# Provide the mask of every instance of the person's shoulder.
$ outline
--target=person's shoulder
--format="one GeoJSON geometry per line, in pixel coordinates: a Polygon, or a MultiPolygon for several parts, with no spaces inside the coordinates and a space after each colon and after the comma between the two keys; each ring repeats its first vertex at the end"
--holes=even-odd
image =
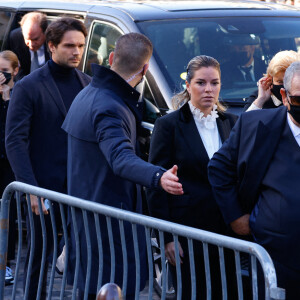
{"type": "Polygon", "coordinates": [[[225,111],[226,112],[221,112],[219,113],[221,118],[226,119],[233,120],[231,121],[236,121],[238,118],[238,116],[232,113],[225,111]]]}
{"type": "Polygon", "coordinates": [[[20,27],[13,29],[10,33],[10,38],[13,38],[22,36],[22,32],[21,27],[20,27]]]}
{"type": "Polygon", "coordinates": [[[177,110],[169,110],[168,113],[159,118],[159,122],[162,123],[173,123],[173,122],[178,120],[180,116],[180,111],[179,109],[177,110]]]}
{"type": "Polygon", "coordinates": [[[286,110],[287,109],[283,106],[284,107],[276,108],[265,109],[255,110],[251,111],[242,113],[240,117],[243,121],[244,122],[255,124],[257,124],[260,122],[267,122],[273,119],[273,118],[277,118],[281,115],[285,114],[286,110]]]}
{"type": "Polygon", "coordinates": [[[82,77],[89,82],[91,82],[92,78],[91,76],[77,69],[76,68],[76,73],[77,71],[78,75],[82,77]]]}

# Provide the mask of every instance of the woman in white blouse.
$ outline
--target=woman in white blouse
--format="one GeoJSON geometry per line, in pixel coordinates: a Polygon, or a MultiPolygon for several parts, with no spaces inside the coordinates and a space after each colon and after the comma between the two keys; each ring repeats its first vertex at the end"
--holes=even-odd
{"type": "MultiPolygon", "coordinates": [[[[154,217],[206,230],[222,234],[226,233],[227,227],[214,199],[207,175],[207,164],[213,155],[227,138],[237,118],[236,116],[225,112],[225,108],[218,101],[221,85],[221,75],[219,62],[211,57],[203,55],[192,58],[188,65],[186,79],[186,89],[172,98],[176,111],[162,117],[156,121],[151,141],[149,161],[154,164],[169,169],[174,165],[178,166],[178,177],[183,186],[184,194],[179,196],[174,196],[161,190],[147,190],[147,197],[150,214],[154,217]]],[[[191,299],[191,291],[190,270],[187,240],[179,237],[182,279],[182,299],[191,299]]],[[[210,247],[210,261],[212,288],[212,299],[222,299],[222,293],[218,252],[216,248],[210,247]]],[[[202,245],[195,243],[194,250],[195,256],[197,287],[197,299],[206,299],[205,273],[203,264],[202,245]]],[[[164,240],[166,257],[171,265],[172,281],[176,282],[175,248],[172,235],[164,234],[164,240]]],[[[228,288],[233,296],[228,299],[235,299],[233,284],[230,278],[235,278],[235,274],[227,277],[228,288]]]]}

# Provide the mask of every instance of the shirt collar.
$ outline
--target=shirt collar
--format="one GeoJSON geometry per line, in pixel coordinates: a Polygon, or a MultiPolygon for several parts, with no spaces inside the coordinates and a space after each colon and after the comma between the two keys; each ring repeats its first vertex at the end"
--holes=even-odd
{"type": "Polygon", "coordinates": [[[300,127],[299,127],[295,124],[294,123],[291,119],[291,117],[289,113],[287,113],[288,116],[287,117],[288,123],[290,128],[292,132],[294,137],[300,136],[300,127]]]}

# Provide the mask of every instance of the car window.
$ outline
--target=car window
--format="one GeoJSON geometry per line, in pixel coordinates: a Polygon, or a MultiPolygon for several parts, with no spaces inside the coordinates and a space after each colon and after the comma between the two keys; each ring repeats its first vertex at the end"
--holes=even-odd
{"type": "Polygon", "coordinates": [[[10,12],[0,11],[0,50],[4,49],[3,48],[3,43],[6,33],[8,26],[9,21],[11,16],[11,14],[10,12]]]}
{"type": "Polygon", "coordinates": [[[92,63],[96,63],[104,66],[109,68],[109,60],[108,62],[109,55],[114,49],[116,40],[123,34],[117,29],[113,26],[109,24],[103,23],[94,23],[89,41],[86,59],[84,70],[86,74],[92,75],[91,66],[92,63]]]}
{"type": "Polygon", "coordinates": [[[217,59],[221,66],[221,75],[222,87],[220,95],[223,100],[230,102],[241,102],[243,98],[247,97],[257,89],[256,81],[263,76],[270,60],[278,51],[287,50],[298,50],[300,46],[300,18],[268,17],[236,17],[234,18],[213,18],[155,21],[138,23],[140,30],[149,37],[154,46],[154,56],[157,61],[169,84],[171,91],[178,92],[185,87],[186,66],[190,59],[198,55],[208,55],[217,59]],[[247,61],[247,55],[251,55],[253,60],[251,72],[247,75],[248,69],[241,68],[243,62],[247,61]]]}

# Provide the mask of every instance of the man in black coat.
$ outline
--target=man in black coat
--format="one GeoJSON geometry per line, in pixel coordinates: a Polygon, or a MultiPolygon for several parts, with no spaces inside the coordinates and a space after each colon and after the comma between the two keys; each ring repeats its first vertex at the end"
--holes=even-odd
{"type": "MultiPolygon", "coordinates": [[[[6,135],[6,148],[9,160],[17,180],[29,184],[61,192],[67,192],[67,135],[61,128],[62,123],[73,100],[79,91],[85,87],[90,81],[90,77],[76,69],[82,58],[87,32],[82,22],[72,18],[63,18],[51,23],[46,32],[46,38],[48,46],[52,54],[52,59],[44,66],[36,70],[15,84],[7,116],[6,135]]],[[[28,239],[29,247],[26,262],[24,279],[29,290],[28,299],[36,299],[41,264],[42,246],[42,239],[37,197],[30,196],[31,208],[34,213],[35,231],[35,243],[33,267],[29,284],[26,279],[30,246],[30,231],[28,226],[28,239]]],[[[50,253],[53,242],[50,218],[42,200],[42,208],[45,215],[47,230],[47,253],[50,253]]],[[[46,295],[46,284],[47,262],[43,279],[42,300],[46,295]]]]}
{"type": "Polygon", "coordinates": [[[217,202],[226,222],[231,224],[232,229],[238,234],[243,235],[252,234],[253,238],[268,251],[274,262],[279,286],[286,289],[286,299],[299,299],[300,291],[299,285],[300,279],[300,206],[299,201],[300,189],[299,185],[300,167],[300,62],[294,62],[286,71],[284,78],[284,89],[280,89],[284,106],[274,109],[252,111],[242,114],[232,131],[229,138],[214,156],[209,164],[209,178],[217,202]]]}
{"type": "Polygon", "coordinates": [[[38,12],[31,12],[23,16],[20,23],[20,28],[15,29],[10,33],[9,40],[8,48],[12,51],[17,55],[20,62],[20,69],[18,74],[15,80],[19,80],[25,76],[29,74],[34,70],[44,65],[48,61],[50,57],[45,41],[46,39],[45,34],[48,24],[47,19],[45,14],[38,12]]]}
{"type": "MultiPolygon", "coordinates": [[[[73,196],[133,212],[142,213],[142,202],[141,185],[154,188],[161,187],[170,193],[177,194],[183,193],[181,184],[177,182],[177,167],[173,166],[169,171],[146,162],[138,157],[137,136],[137,130],[142,119],[142,103],[138,101],[140,94],[135,88],[143,78],[147,71],[152,53],[152,45],[148,38],[138,33],[130,33],[122,36],[117,40],[115,50],[109,57],[110,69],[101,66],[93,65],[93,79],[90,85],[80,92],[74,101],[63,125],[63,129],[68,133],[68,193],[73,196]]],[[[96,299],[99,267],[103,268],[102,279],[102,285],[111,281],[112,256],[109,245],[109,240],[105,216],[99,216],[103,249],[103,264],[100,263],[97,238],[91,239],[92,260],[90,285],[86,287],[86,281],[88,252],[82,215],[79,211],[76,215],[77,227],[76,232],[79,236],[80,252],[80,267],[78,276],[78,287],[81,295],[87,287],[91,299],[96,299]]],[[[128,271],[126,291],[122,289],[127,300],[135,299],[135,276],[136,264],[131,225],[125,222],[124,227],[127,253],[128,271]]],[[[124,250],[121,243],[118,220],[113,220],[112,225],[115,254],[115,273],[114,282],[122,287],[125,264],[123,260],[124,250]]],[[[144,228],[138,226],[137,230],[138,240],[140,268],[139,277],[141,290],[144,286],[147,278],[147,265],[145,235],[144,228]]],[[[75,229],[71,225],[70,251],[68,277],[72,283],[74,276],[76,257],[75,229]]],[[[96,234],[94,216],[89,214],[89,224],[90,236],[95,238],[96,234]]]]}
{"type": "Polygon", "coordinates": [[[266,66],[263,60],[255,55],[256,48],[259,43],[258,37],[252,37],[247,34],[244,35],[240,34],[230,36],[223,42],[229,46],[230,46],[230,60],[221,65],[222,77],[222,85],[227,88],[234,88],[234,83],[246,83],[257,82],[263,75],[266,71],[266,66]]]}

